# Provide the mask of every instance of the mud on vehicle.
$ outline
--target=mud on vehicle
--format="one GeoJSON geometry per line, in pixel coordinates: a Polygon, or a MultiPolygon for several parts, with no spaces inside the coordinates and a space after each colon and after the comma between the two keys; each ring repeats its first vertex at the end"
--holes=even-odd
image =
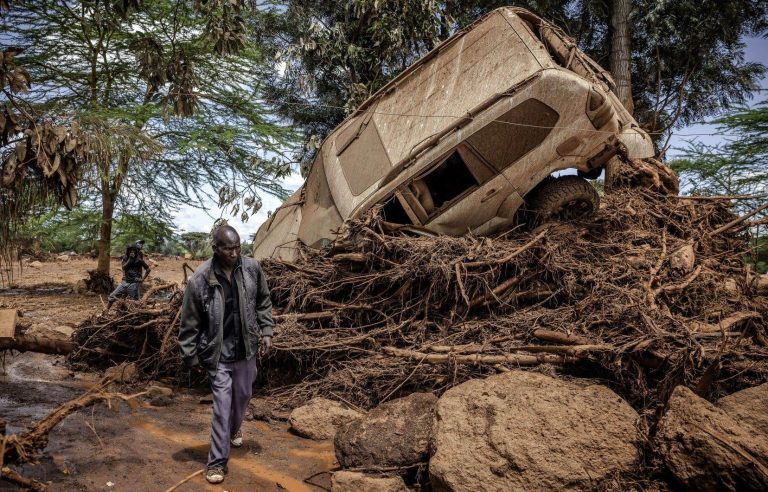
{"type": "Polygon", "coordinates": [[[509,227],[521,206],[534,209],[541,218],[571,218],[593,212],[598,206],[598,195],[584,177],[597,177],[608,161],[618,154],[629,160],[653,157],[653,143],[612,92],[614,81],[599,65],[584,54],[559,28],[520,8],[498,8],[446,40],[369,98],[324,139],[304,185],[263,224],[255,238],[254,257],[294,258],[297,242],[316,248],[334,239],[345,220],[357,217],[378,204],[388,222],[414,225],[442,235],[489,234],[509,227]],[[550,178],[562,170],[571,170],[572,175],[550,178]]]}

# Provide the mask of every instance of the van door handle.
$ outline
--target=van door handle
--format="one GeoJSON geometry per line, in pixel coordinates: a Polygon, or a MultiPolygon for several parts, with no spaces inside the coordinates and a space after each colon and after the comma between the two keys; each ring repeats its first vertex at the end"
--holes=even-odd
{"type": "Polygon", "coordinates": [[[499,190],[494,188],[495,189],[490,189],[481,200],[481,203],[483,203],[494,196],[499,190]]]}

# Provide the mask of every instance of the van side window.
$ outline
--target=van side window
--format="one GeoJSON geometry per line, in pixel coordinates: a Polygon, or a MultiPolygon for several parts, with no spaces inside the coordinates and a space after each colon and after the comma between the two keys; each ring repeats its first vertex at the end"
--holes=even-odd
{"type": "Polygon", "coordinates": [[[490,165],[500,172],[542,143],[550,133],[559,119],[558,113],[553,109],[539,100],[531,98],[519,104],[493,122],[479,130],[466,140],[490,165]]]}
{"type": "Polygon", "coordinates": [[[400,224],[413,224],[414,222],[410,217],[400,202],[398,196],[392,196],[385,204],[382,209],[382,216],[385,221],[400,224]]]}
{"type": "Polygon", "coordinates": [[[374,122],[368,114],[355,121],[336,138],[336,150],[341,169],[353,195],[358,196],[390,171],[391,164],[374,122]]]}

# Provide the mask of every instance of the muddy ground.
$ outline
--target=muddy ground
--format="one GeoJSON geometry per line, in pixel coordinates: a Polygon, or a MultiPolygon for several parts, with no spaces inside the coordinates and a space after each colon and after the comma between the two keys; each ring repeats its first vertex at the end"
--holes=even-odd
{"type": "MultiPolygon", "coordinates": [[[[113,491],[164,490],[205,465],[208,447],[211,406],[205,397],[206,389],[175,388],[175,395],[169,406],[154,407],[144,401],[133,413],[125,404],[116,404],[111,408],[101,405],[73,414],[52,432],[43,460],[38,465],[26,465],[19,470],[26,476],[50,483],[50,490],[108,490],[113,491]]],[[[177,490],[264,490],[315,491],[329,488],[329,475],[323,472],[332,469],[335,463],[332,443],[307,440],[288,433],[287,424],[246,421],[244,425],[244,446],[232,452],[227,480],[219,486],[208,485],[202,476],[197,476],[177,490]],[[310,481],[320,486],[314,486],[303,480],[317,473],[310,481]]],[[[18,432],[62,403],[83,393],[99,379],[100,374],[74,373],[66,368],[63,357],[30,353],[6,354],[0,372],[0,417],[8,421],[8,432],[18,432]]],[[[0,289],[0,308],[16,307],[30,322],[73,325],[104,308],[100,296],[75,294],[74,284],[96,265],[93,260],[75,259],[67,262],[44,262],[41,268],[25,268],[22,275],[15,278],[13,288],[0,289]]],[[[151,276],[167,281],[182,281],[182,260],[160,258],[151,276]]],[[[119,388],[126,392],[144,390],[143,386],[119,388]]],[[[0,481],[0,491],[17,489],[0,481]]],[[[119,271],[118,262],[113,262],[113,273],[119,271]]],[[[200,262],[188,262],[194,267],[200,262]]]]}

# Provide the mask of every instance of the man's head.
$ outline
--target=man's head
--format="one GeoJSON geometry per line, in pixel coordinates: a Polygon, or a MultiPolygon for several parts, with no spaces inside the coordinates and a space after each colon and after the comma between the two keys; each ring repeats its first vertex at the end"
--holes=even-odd
{"type": "Polygon", "coordinates": [[[225,268],[233,268],[237,262],[240,256],[240,239],[239,235],[235,229],[228,225],[223,225],[216,228],[213,234],[213,240],[212,242],[213,250],[217,258],[225,268]]]}
{"type": "Polygon", "coordinates": [[[134,246],[129,246],[128,248],[127,246],[126,254],[129,258],[133,258],[137,256],[139,250],[134,246]]]}

